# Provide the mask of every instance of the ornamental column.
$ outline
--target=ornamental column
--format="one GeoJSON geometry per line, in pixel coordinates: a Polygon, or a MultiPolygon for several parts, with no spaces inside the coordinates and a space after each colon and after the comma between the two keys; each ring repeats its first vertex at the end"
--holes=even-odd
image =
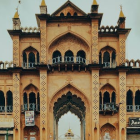
{"type": "Polygon", "coordinates": [[[126,140],[126,128],[127,124],[126,115],[126,71],[120,71],[119,74],[119,92],[120,96],[119,94],[120,98],[119,101],[121,104],[120,103],[119,114],[119,140],[126,140]]]}
{"type": "Polygon", "coordinates": [[[20,72],[18,71],[15,72],[14,70],[13,75],[13,110],[14,126],[13,134],[14,138],[12,139],[16,140],[20,140],[21,138],[21,122],[20,124],[21,120],[21,105],[20,98],[21,100],[20,91],[20,72]]]}

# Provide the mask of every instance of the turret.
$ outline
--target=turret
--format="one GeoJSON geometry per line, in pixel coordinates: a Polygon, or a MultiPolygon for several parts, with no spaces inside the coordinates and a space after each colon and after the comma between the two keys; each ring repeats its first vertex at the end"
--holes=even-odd
{"type": "Polygon", "coordinates": [[[96,0],[93,0],[93,3],[91,7],[91,13],[98,13],[98,9],[99,5],[98,5],[96,0]]]}
{"type": "Polygon", "coordinates": [[[13,18],[13,30],[20,30],[21,26],[20,18],[19,17],[18,12],[17,10],[13,18]]]}
{"type": "Polygon", "coordinates": [[[124,14],[122,10],[122,6],[121,5],[121,9],[118,21],[118,27],[121,28],[125,28],[125,22],[126,16],[125,18],[124,14]]]}
{"type": "Polygon", "coordinates": [[[42,0],[40,7],[40,13],[43,14],[47,14],[47,6],[45,2],[45,0],[42,0]]]}

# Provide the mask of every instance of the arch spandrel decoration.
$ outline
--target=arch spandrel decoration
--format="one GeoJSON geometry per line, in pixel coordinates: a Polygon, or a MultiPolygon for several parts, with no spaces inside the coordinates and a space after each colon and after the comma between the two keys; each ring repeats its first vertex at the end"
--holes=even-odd
{"type": "Polygon", "coordinates": [[[49,45],[48,44],[49,59],[50,59],[53,53],[53,52],[57,50],[61,52],[61,53],[63,56],[65,52],[69,50],[73,51],[73,52],[76,57],[77,52],[80,50],[82,50],[86,52],[88,60],[89,58],[89,56],[88,55],[90,51],[89,43],[82,37],[81,36],[76,34],[72,32],[68,32],[64,33],[60,35],[53,39],[49,45]]]}
{"type": "Polygon", "coordinates": [[[101,93],[102,92],[103,93],[107,91],[110,93],[115,92],[116,93],[115,87],[109,83],[108,83],[104,85],[100,88],[101,93]]]}
{"type": "Polygon", "coordinates": [[[39,89],[33,84],[30,84],[26,85],[26,86],[23,91],[23,93],[26,92],[27,93],[31,92],[38,93],[39,91],[39,89]]]}
{"type": "Polygon", "coordinates": [[[110,140],[116,139],[116,130],[115,126],[109,123],[107,123],[103,125],[100,129],[101,139],[104,139],[105,136],[106,138],[107,134],[109,138],[110,136],[110,140]]]}
{"type": "Polygon", "coordinates": [[[49,103],[49,110],[52,111],[53,109],[54,103],[57,102],[58,99],[62,97],[62,96],[67,94],[69,92],[73,93],[72,94],[72,95],[76,95],[76,96],[81,98],[81,99],[84,103],[87,110],[91,109],[90,108],[89,100],[87,98],[84,93],[79,90],[79,89],[74,87],[73,85],[69,84],[65,86],[55,93],[52,97],[49,103]]]}

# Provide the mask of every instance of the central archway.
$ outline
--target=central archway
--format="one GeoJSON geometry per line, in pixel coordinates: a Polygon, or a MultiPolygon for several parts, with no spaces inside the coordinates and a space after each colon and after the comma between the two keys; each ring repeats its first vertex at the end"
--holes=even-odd
{"type": "Polygon", "coordinates": [[[54,139],[57,140],[58,140],[58,122],[62,115],[63,115],[70,111],[70,112],[74,114],[80,119],[81,125],[81,140],[85,140],[85,115],[86,107],[84,106],[84,102],[79,98],[75,95],[74,94],[73,96],[71,92],[69,92],[65,95],[64,95],[55,102],[53,109],[54,119],[55,117],[54,121],[55,125],[54,126],[54,139]]]}
{"type": "Polygon", "coordinates": [[[62,115],[63,115],[70,111],[70,112],[74,114],[80,119],[81,123],[81,139],[79,140],[84,140],[88,139],[89,134],[90,132],[90,128],[85,126],[90,125],[90,115],[89,117],[90,108],[88,100],[84,93],[83,93],[73,86],[69,84],[54,94],[53,98],[50,101],[49,111],[50,113],[49,117],[52,118],[50,122],[49,121],[50,127],[50,132],[48,132],[52,135],[53,139],[53,140],[57,140],[58,138],[58,126],[57,124],[62,115]]]}

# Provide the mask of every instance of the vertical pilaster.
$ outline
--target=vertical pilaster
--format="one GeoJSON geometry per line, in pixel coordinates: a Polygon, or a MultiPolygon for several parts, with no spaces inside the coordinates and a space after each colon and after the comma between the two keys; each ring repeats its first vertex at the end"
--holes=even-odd
{"type": "Polygon", "coordinates": [[[92,70],[92,137],[91,139],[99,140],[99,70],[92,70]]]}
{"type": "Polygon", "coordinates": [[[47,62],[47,55],[46,42],[46,20],[40,20],[40,24],[41,38],[41,49],[40,62],[46,64],[47,62]]]}
{"type": "Polygon", "coordinates": [[[13,36],[13,64],[17,66],[15,67],[19,67],[20,66],[19,61],[19,36],[13,36]]]}
{"type": "Polygon", "coordinates": [[[40,139],[43,140],[47,140],[49,139],[47,134],[48,128],[48,124],[47,120],[48,122],[47,118],[48,114],[47,97],[48,96],[47,94],[47,70],[40,70],[40,139]]]}
{"type": "Polygon", "coordinates": [[[119,112],[119,140],[126,140],[126,72],[119,72],[119,85],[120,99],[120,103],[123,103],[120,105],[119,112]]]}
{"type": "Polygon", "coordinates": [[[125,52],[126,54],[125,47],[125,42],[126,38],[124,34],[120,34],[119,37],[119,44],[120,52],[119,61],[119,65],[124,65],[125,63],[125,52]]]}
{"type": "Polygon", "coordinates": [[[20,95],[20,73],[16,72],[18,73],[13,73],[13,109],[14,125],[14,140],[20,140],[21,138],[21,126],[20,122],[21,112],[20,95]]]}
{"type": "Polygon", "coordinates": [[[98,20],[96,20],[92,19],[92,37],[91,35],[92,39],[92,51],[91,49],[92,53],[92,57],[91,60],[92,58],[92,63],[94,63],[98,64],[99,62],[99,57],[98,44],[98,20]]]}

